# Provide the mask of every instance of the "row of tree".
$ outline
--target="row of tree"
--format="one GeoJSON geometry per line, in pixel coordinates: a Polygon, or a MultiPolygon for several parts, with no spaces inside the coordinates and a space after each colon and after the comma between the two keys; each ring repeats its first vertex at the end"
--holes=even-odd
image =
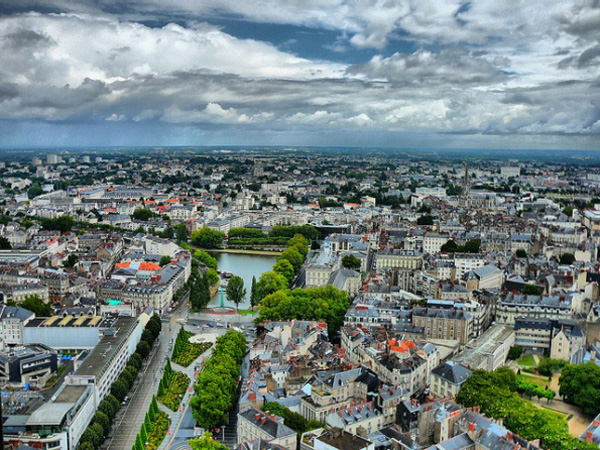
{"type": "Polygon", "coordinates": [[[472,375],[463,385],[456,398],[457,402],[467,407],[479,406],[484,414],[495,419],[502,419],[504,426],[528,440],[540,439],[542,448],[556,450],[586,450],[597,449],[596,445],[592,443],[581,441],[569,433],[567,422],[563,416],[558,415],[552,411],[536,407],[533,403],[522,398],[518,395],[519,382],[516,374],[509,367],[503,367],[493,372],[487,372],[480,370],[475,370],[472,375]]]}
{"type": "Polygon", "coordinates": [[[143,360],[147,358],[150,352],[152,346],[160,334],[162,326],[160,319],[157,315],[153,315],[149,320],[144,329],[141,339],[136,348],[136,350],[129,359],[126,366],[118,377],[111,386],[110,394],[101,401],[96,412],[89,425],[83,433],[80,439],[80,450],[90,450],[100,448],[104,440],[109,433],[117,413],[119,411],[121,404],[134,383],[137,376],[143,365],[143,360]]]}
{"type": "Polygon", "coordinates": [[[289,290],[281,289],[263,298],[261,303],[260,316],[255,322],[259,323],[265,320],[274,321],[285,321],[294,319],[309,320],[323,320],[327,322],[330,339],[336,339],[344,320],[345,315],[350,303],[345,292],[331,286],[321,287],[289,290]]]}
{"type": "Polygon", "coordinates": [[[131,450],[145,450],[158,448],[167,431],[169,420],[168,415],[159,409],[155,396],[153,396],[149,409],[146,414],[140,430],[136,437],[135,443],[131,450]]]}
{"type": "Polygon", "coordinates": [[[227,413],[235,403],[237,386],[240,376],[240,368],[246,352],[246,340],[243,334],[230,328],[226,333],[217,339],[212,356],[206,363],[204,369],[199,375],[195,389],[195,393],[190,402],[193,417],[201,428],[211,429],[226,422],[228,418],[227,413]]]}

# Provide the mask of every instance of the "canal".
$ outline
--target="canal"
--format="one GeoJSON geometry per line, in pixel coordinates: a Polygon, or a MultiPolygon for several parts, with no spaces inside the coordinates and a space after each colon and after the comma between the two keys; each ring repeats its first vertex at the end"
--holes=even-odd
{"type": "MultiPolygon", "coordinates": [[[[262,273],[271,270],[277,259],[277,255],[244,254],[228,253],[217,253],[211,253],[217,260],[220,272],[228,272],[241,277],[244,281],[244,286],[246,289],[246,298],[239,306],[240,309],[245,309],[250,307],[250,294],[253,275],[258,280],[262,273]]],[[[220,306],[220,294],[218,291],[209,304],[209,306],[220,306]]],[[[227,301],[225,296],[225,306],[235,307],[235,303],[227,301]]]]}

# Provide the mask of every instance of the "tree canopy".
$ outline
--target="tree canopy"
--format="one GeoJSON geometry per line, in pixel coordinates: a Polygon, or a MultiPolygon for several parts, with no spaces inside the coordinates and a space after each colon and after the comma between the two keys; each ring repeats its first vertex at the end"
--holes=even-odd
{"type": "Polygon", "coordinates": [[[560,388],[559,392],[565,401],[581,407],[585,413],[594,416],[600,412],[600,367],[593,363],[586,363],[579,365],[568,365],[563,367],[559,381],[560,388]]]}
{"type": "Polygon", "coordinates": [[[34,313],[38,317],[48,317],[52,315],[52,309],[50,305],[43,302],[41,298],[37,295],[30,295],[32,296],[27,296],[25,300],[18,305],[34,313]]]}
{"type": "Polygon", "coordinates": [[[361,270],[360,269],[362,265],[362,261],[360,259],[353,255],[345,255],[342,259],[342,266],[347,269],[357,270],[361,270]]]}
{"type": "Polygon", "coordinates": [[[232,276],[227,285],[225,294],[226,294],[228,300],[236,303],[236,309],[241,302],[242,302],[246,295],[246,290],[244,286],[244,282],[242,278],[236,275],[232,276]]]}
{"type": "Polygon", "coordinates": [[[225,234],[223,233],[206,227],[199,230],[192,231],[191,239],[192,243],[198,246],[198,247],[211,249],[221,247],[225,234]]]}

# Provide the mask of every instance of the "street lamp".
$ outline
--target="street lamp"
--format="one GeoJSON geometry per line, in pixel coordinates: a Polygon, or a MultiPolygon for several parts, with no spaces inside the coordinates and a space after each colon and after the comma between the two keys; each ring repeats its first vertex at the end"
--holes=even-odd
{"type": "Polygon", "coordinates": [[[223,425],[222,428],[222,440],[224,443],[224,435],[225,425],[223,425]]]}

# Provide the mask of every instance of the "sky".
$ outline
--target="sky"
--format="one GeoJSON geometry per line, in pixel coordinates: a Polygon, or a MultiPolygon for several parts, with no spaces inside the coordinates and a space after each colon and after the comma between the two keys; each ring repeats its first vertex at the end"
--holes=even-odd
{"type": "Polygon", "coordinates": [[[305,145],[420,148],[600,149],[600,0],[252,0],[0,0],[0,147],[152,146],[181,145],[305,145]]]}

